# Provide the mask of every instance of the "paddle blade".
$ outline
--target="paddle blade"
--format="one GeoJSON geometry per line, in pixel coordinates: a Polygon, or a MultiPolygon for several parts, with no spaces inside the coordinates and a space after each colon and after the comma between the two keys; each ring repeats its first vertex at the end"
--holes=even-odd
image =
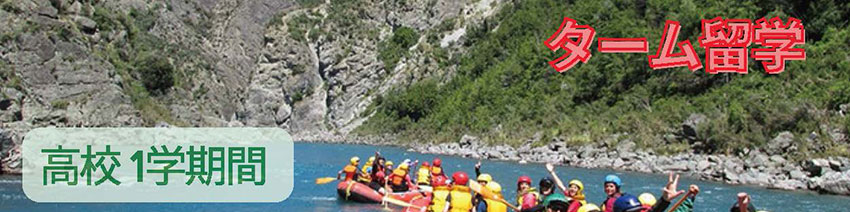
{"type": "Polygon", "coordinates": [[[318,178],[315,180],[315,184],[324,184],[332,182],[336,180],[336,178],[330,177],[325,177],[323,178],[318,178]]]}
{"type": "Polygon", "coordinates": [[[469,187],[474,191],[479,194],[485,198],[492,199],[501,202],[516,211],[519,211],[519,208],[511,204],[494,193],[488,189],[482,187],[480,184],[476,183],[469,183],[469,187]]]}
{"type": "Polygon", "coordinates": [[[418,209],[419,207],[403,201],[402,200],[398,200],[388,196],[387,195],[384,199],[385,202],[400,206],[405,207],[411,207],[416,208],[418,209]]]}

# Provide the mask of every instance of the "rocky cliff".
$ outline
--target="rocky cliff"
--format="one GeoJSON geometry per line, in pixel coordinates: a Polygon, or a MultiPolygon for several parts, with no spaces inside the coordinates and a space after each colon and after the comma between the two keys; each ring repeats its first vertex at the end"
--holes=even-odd
{"type": "Polygon", "coordinates": [[[299,0],[295,1],[265,0],[243,1],[235,0],[159,1],[137,0],[106,1],[90,0],[2,0],[0,14],[0,116],[0,143],[2,147],[3,171],[19,172],[19,145],[28,129],[47,126],[69,127],[188,126],[275,126],[287,129],[299,139],[316,139],[345,136],[370,116],[369,104],[386,92],[427,77],[449,79],[456,65],[451,61],[464,52],[462,43],[466,27],[476,24],[496,11],[502,3],[498,0],[456,1],[429,0],[383,1],[361,0],[299,0]]]}

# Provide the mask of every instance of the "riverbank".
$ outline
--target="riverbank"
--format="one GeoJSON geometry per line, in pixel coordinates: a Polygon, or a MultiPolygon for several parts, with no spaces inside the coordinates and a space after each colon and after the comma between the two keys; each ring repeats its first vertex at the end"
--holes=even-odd
{"type": "MultiPolygon", "coordinates": [[[[809,190],[824,194],[850,195],[850,159],[842,157],[816,158],[808,159],[801,162],[793,162],[778,154],[770,155],[765,152],[777,150],[768,148],[751,151],[744,156],[714,155],[687,153],[671,155],[659,155],[650,150],[637,150],[634,142],[626,140],[615,146],[608,147],[602,144],[579,146],[568,146],[565,141],[555,138],[547,145],[536,147],[529,145],[514,147],[506,145],[493,146],[484,144],[478,137],[465,135],[456,143],[433,144],[422,142],[399,143],[395,136],[343,136],[328,134],[314,134],[312,135],[294,135],[296,141],[400,146],[414,152],[433,154],[452,155],[480,159],[517,161],[521,163],[550,163],[585,168],[602,168],[649,173],[663,173],[673,171],[699,179],[734,184],[752,185],[781,190],[809,190]]],[[[770,143],[781,143],[787,136],[779,135],[770,143]]]]}

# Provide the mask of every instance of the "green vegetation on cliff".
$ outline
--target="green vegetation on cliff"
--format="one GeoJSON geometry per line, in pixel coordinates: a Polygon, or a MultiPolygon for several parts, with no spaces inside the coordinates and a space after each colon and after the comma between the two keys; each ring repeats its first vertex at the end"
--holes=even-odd
{"type": "Polygon", "coordinates": [[[539,144],[560,136],[573,146],[602,140],[613,134],[625,133],[642,147],[669,153],[690,150],[712,153],[735,153],[745,149],[761,147],[780,132],[789,131],[796,135],[795,142],[800,150],[795,156],[828,155],[850,155],[847,142],[832,140],[832,133],[850,131],[850,117],[839,115],[840,105],[850,103],[850,30],[846,17],[850,16],[850,4],[831,1],[715,1],[701,2],[660,0],[638,1],[579,1],[572,3],[550,0],[528,0],[504,7],[498,14],[480,26],[467,30],[468,52],[460,62],[457,75],[444,85],[429,79],[404,88],[394,90],[375,101],[376,114],[356,131],[362,134],[397,134],[409,140],[455,142],[464,134],[476,135],[491,143],[519,144],[530,138],[540,137],[539,144]],[[682,25],[680,40],[691,40],[704,63],[704,49],[698,45],[701,19],[717,17],[754,19],[765,17],[794,17],[802,20],[807,32],[806,61],[788,61],[785,72],[777,75],[765,75],[760,63],[750,59],[749,74],[706,74],[703,69],[693,73],[685,68],[651,70],[646,56],[655,52],[666,20],[680,21],[682,25]],[[601,54],[592,46],[593,57],[585,64],[580,64],[564,73],[557,73],[546,63],[564,54],[562,50],[551,52],[542,42],[556,31],[564,16],[595,27],[598,37],[647,37],[650,42],[650,54],[601,54]],[[703,114],[707,118],[698,128],[698,138],[690,143],[678,136],[683,122],[693,114],[703,114]],[[811,133],[818,135],[808,142],[811,133]]]}

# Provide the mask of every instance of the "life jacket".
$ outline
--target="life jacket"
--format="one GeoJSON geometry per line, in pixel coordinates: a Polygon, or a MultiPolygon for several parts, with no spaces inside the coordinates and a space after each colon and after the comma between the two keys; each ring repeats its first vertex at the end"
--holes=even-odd
{"type": "Polygon", "coordinates": [[[451,197],[450,208],[449,212],[467,212],[471,211],[473,207],[472,202],[473,197],[470,191],[470,187],[459,185],[453,185],[450,193],[451,197]]]}
{"type": "Polygon", "coordinates": [[[344,167],[343,171],[345,174],[345,179],[346,181],[353,180],[357,172],[357,167],[349,164],[344,167]]]}
{"type": "MultiPolygon", "coordinates": [[[[533,195],[534,197],[534,202],[529,204],[532,206],[532,207],[537,204],[537,201],[541,200],[540,195],[540,193],[536,191],[536,189],[532,187],[528,191],[524,192],[520,195],[517,195],[517,202],[519,206],[520,207],[522,207],[524,202],[523,201],[524,197],[527,195],[533,195]]],[[[520,208],[522,209],[527,209],[525,208],[520,208]]]]}
{"type": "Polygon", "coordinates": [[[577,212],[579,208],[585,204],[586,204],[586,201],[582,200],[577,200],[573,199],[575,200],[571,200],[568,208],[568,212],[577,212]]]}
{"type": "Polygon", "coordinates": [[[422,185],[430,185],[431,174],[429,169],[425,167],[420,167],[417,173],[417,182],[415,183],[422,185]]]}
{"type": "Polygon", "coordinates": [[[430,171],[432,176],[434,176],[443,175],[442,170],[442,168],[440,167],[432,166],[430,171]]]}
{"type": "Polygon", "coordinates": [[[361,173],[359,177],[358,175],[358,181],[367,184],[371,182],[372,178],[371,174],[372,164],[366,164],[368,165],[364,165],[361,169],[361,173]]]}
{"type": "Polygon", "coordinates": [[[406,181],[405,179],[407,175],[407,172],[399,168],[396,168],[392,173],[390,177],[390,178],[392,185],[398,186],[402,186],[406,181]]]}
{"type": "Polygon", "coordinates": [[[436,212],[442,212],[444,208],[446,203],[446,199],[450,192],[449,188],[446,186],[438,186],[433,188],[432,199],[431,206],[430,204],[429,211],[436,212]]]}
{"type": "Polygon", "coordinates": [[[485,197],[485,201],[487,205],[487,211],[490,212],[506,212],[507,210],[507,206],[503,203],[492,199],[486,198],[485,197]]]}
{"type": "Polygon", "coordinates": [[[614,211],[614,207],[613,207],[615,202],[621,195],[620,193],[616,193],[613,197],[610,196],[603,202],[602,207],[603,212],[612,212],[614,211]]]}

